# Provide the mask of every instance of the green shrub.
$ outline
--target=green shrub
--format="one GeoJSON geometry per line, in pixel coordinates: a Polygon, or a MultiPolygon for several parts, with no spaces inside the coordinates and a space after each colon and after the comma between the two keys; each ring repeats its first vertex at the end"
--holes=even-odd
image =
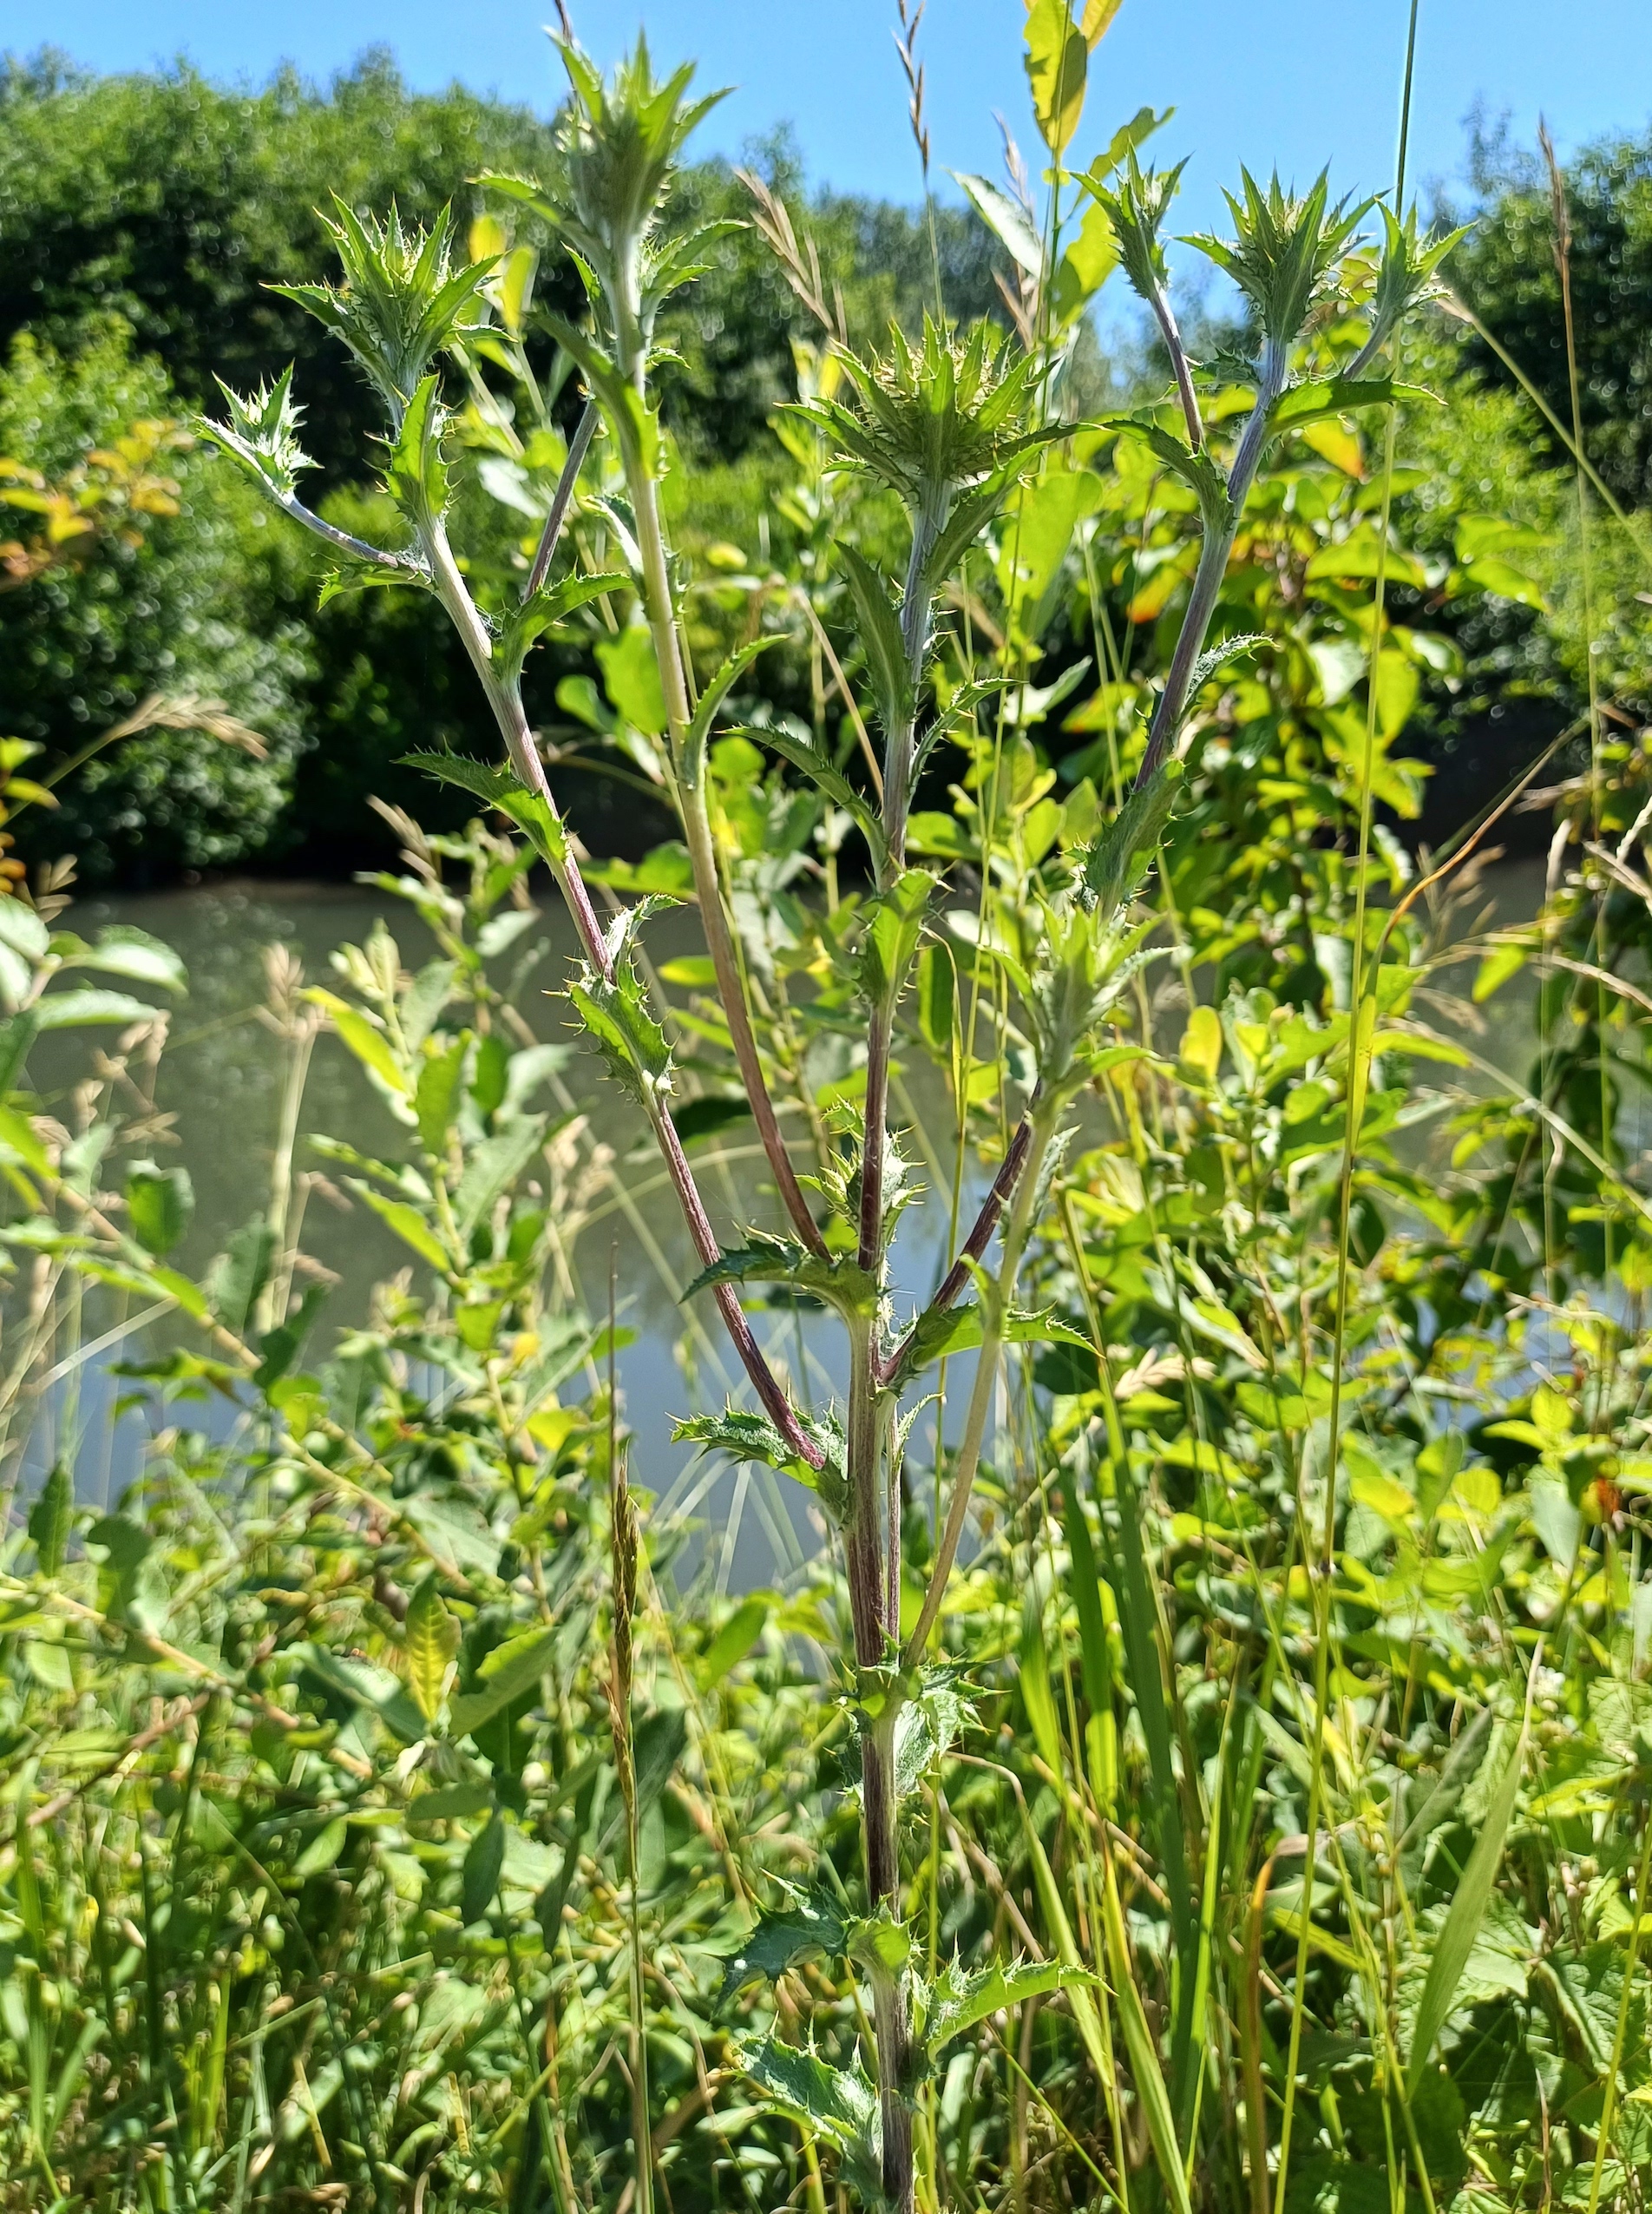
{"type": "MultiPolygon", "coordinates": [[[[178,512],[133,518],[129,528],[95,534],[83,559],[61,561],[0,601],[0,729],[44,747],[39,766],[48,772],[157,693],[213,698],[262,738],[263,759],[200,730],[151,730],[94,759],[63,790],[57,810],[24,818],[19,844],[25,855],[74,851],[87,880],[172,876],[180,870],[237,864],[261,851],[280,821],[302,739],[296,694],[311,663],[303,632],[280,613],[282,601],[311,566],[280,539],[239,483],[188,441],[169,457],[178,512]]],[[[134,355],[126,329],[113,319],[90,332],[83,351],[69,357],[29,333],[17,337],[0,377],[0,453],[20,456],[49,480],[62,476],[138,422],[176,417],[179,404],[159,365],[134,355]]]]}

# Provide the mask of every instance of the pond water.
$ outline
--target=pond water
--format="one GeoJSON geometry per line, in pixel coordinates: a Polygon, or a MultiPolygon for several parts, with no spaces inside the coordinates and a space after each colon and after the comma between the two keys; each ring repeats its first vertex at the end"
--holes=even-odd
{"type": "MultiPolygon", "coordinates": [[[[198,1276],[234,1230],[266,1208],[280,1125],[287,1050],[264,1018],[266,948],[284,946],[311,984],[338,985],[329,956],[344,943],[363,944],[381,918],[396,938],[404,966],[416,969],[436,950],[415,911],[376,890],[308,884],[232,883],[151,894],[89,897],[75,903],[71,922],[87,937],[110,923],[136,925],[177,949],[188,970],[189,994],[176,1008],[157,1086],[158,1107],[173,1120],[156,1157],[187,1165],[196,1196],[193,1224],[172,1260],[198,1276]]],[[[743,1383],[708,1298],[685,1311],[678,1296],[698,1269],[678,1206],[640,1118],[606,1081],[596,1057],[576,1047],[559,1076],[569,1103],[616,1153],[616,1172],[568,1252],[578,1303],[599,1319],[607,1311],[611,1270],[619,1286],[619,1321],[635,1335],[618,1359],[635,1480],[719,1532],[718,1579],[740,1586],[758,1573],[796,1565],[817,1543],[806,1493],[770,1473],[699,1467],[670,1436],[676,1416],[718,1404],[743,1383]]],[[[337,1278],[305,1358],[315,1361],[335,1330],[364,1320],[374,1285],[409,1263],[408,1251],[378,1218],[357,1203],[341,1212],[343,1172],[305,1143],[312,1135],[344,1137],[364,1154],[403,1159],[407,1138],[346,1049],[330,1034],[318,1040],[304,1087],[294,1166],[324,1172],[337,1197],[311,1187],[300,1225],[302,1249],[337,1278]]],[[[82,1497],[103,1504],[136,1474],[150,1417],[142,1407],[115,1408],[133,1386],[110,1370],[132,1346],[105,1347],[41,1406],[25,1468],[25,1484],[66,1451],[75,1459],[82,1497]]],[[[777,1310],[753,1318],[807,1396],[822,1403],[842,1386],[830,1318],[777,1310]]],[[[535,934],[541,950],[514,997],[521,1015],[544,1040],[568,1035],[564,1011],[548,995],[565,972],[574,941],[559,910],[545,910],[535,934]]],[[[708,1205],[725,1243],[738,1243],[737,1183],[762,1156],[747,1123],[693,1156],[708,1205]]],[[[921,1301],[945,1268],[946,1206],[914,1208],[903,1222],[895,1259],[908,1296],[921,1301]]],[[[75,1081],[108,1034],[68,1032],[43,1039],[32,1065],[46,1094],[75,1081]]],[[[657,920],[648,941],[655,962],[702,949],[692,915],[657,920]]],[[[198,1419],[220,1435],[234,1419],[233,1409],[206,1403],[198,1419]]]]}
{"type": "MultiPolygon", "coordinates": [[[[189,971],[190,992],[176,1010],[159,1085],[159,1106],[174,1119],[162,1157],[187,1163],[197,1196],[194,1219],[176,1260],[198,1273],[233,1230],[266,1206],[280,1119],[285,1048],[263,1020],[266,948],[284,945],[311,983],[334,983],[329,956],[344,943],[363,943],[381,916],[397,938],[405,966],[417,967],[434,949],[414,911],[376,890],[311,884],[230,883],[161,893],[84,898],[72,917],[85,936],[108,922],[135,924],[178,949],[189,971]]],[[[620,1288],[620,1320],[636,1334],[619,1359],[636,1481],[681,1509],[695,1511],[715,1537],[718,1580],[737,1587],[797,1566],[818,1542],[806,1493],[764,1470],[729,1471],[698,1466],[671,1438],[672,1419],[693,1407],[718,1404],[736,1380],[708,1300],[686,1311],[678,1298],[697,1265],[674,1199],[639,1120],[605,1081],[595,1058],[576,1048],[560,1075],[573,1105],[616,1152],[618,1171],[569,1254],[579,1299],[592,1315],[606,1312],[611,1268],[620,1288]]],[[[108,1370],[123,1348],[105,1349],[43,1406],[28,1462],[36,1472],[62,1451],[73,1453],[83,1497],[101,1502],[116,1495],[139,1467],[148,1416],[136,1405],[111,1419],[128,1384],[108,1370]]],[[[310,1192],[302,1224],[303,1249],[338,1278],[308,1357],[337,1330],[364,1319],[373,1286],[407,1263],[406,1248],[361,1205],[340,1212],[318,1188],[310,1192]]],[[[303,1092],[297,1166],[330,1168],[305,1142],[311,1134],[344,1136],[363,1153],[399,1158],[406,1139],[346,1050],[329,1035],[318,1041],[303,1092]]],[[[1523,1081],[1530,1060],[1535,994],[1523,977],[1498,997],[1491,1022],[1447,1007],[1426,1011],[1486,1061],[1523,1081]]],[[[810,1396],[821,1402],[842,1385],[830,1319],[777,1311],[757,1321],[810,1396]]],[[[947,1206],[933,1199],[905,1217],[895,1258],[903,1300],[921,1300],[944,1268],[947,1206]]],[[[558,911],[541,915],[540,957],[515,995],[520,1011],[543,1039],[560,1035],[564,1020],[549,993],[564,972],[572,939],[558,911]]],[[[1464,926],[1530,917],[1542,898],[1542,864],[1522,860],[1494,865],[1462,916],[1464,926]]],[[[725,1241],[740,1227],[735,1183],[759,1157],[748,1125],[698,1157],[702,1186],[725,1241]]],[[[48,1040],[43,1081],[71,1081],[90,1051],[86,1033],[48,1040]]],[[[653,958],[699,949],[692,915],[655,924],[653,958]]],[[[203,1415],[220,1433],[235,1417],[222,1405],[203,1415]]],[[[934,1102],[919,1094],[918,1120],[937,1121],[934,1102]]],[[[1472,969],[1456,972],[1464,993],[1472,969]]]]}

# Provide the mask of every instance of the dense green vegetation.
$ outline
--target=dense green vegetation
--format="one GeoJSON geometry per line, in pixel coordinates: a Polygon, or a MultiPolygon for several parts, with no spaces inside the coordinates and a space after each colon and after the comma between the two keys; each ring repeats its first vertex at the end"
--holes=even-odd
{"type": "MultiPolygon", "coordinates": [[[[411,640],[449,687],[416,775],[443,831],[396,815],[383,921],[314,980],[272,947],[260,1021],[280,1074],[270,1116],[239,1127],[249,1216],[202,1265],[165,1090],[183,967],[144,932],[80,923],[59,874],[0,883],[0,2208],[69,2210],[747,2210],[1486,2214],[1644,2207],[1652,2193],[1647,1340],[1652,1219],[1640,1103],[1652,1073],[1652,755],[1642,518],[1533,443],[1527,400],[1472,378],[1438,296],[1470,263],[1417,222],[1245,181],[1210,257],[1238,284],[1247,317],[1210,363],[1188,360],[1164,286],[1172,195],[1144,113],[1041,206],[978,179],[970,192],[1011,273],[1002,318],[923,319],[924,256],[901,272],[912,328],[869,349],[819,277],[800,203],[760,192],[734,250],[790,367],[777,394],[717,327],[721,174],[677,169],[692,95],[637,58],[606,85],[574,48],[557,132],[508,146],[462,220],[338,203],[310,260],[281,260],[300,307],[356,365],[320,479],[307,475],[311,371],[246,356],[189,444],[158,413],[168,371],[105,319],[20,340],[9,372],[5,600],[103,718],[165,687],[148,727],[58,779],[52,736],[0,751],[0,801],[47,852],[114,832],[122,776],[198,795],[174,847],[270,799],[290,759],[230,717],[327,680],[337,733],[377,698],[386,747],[409,742],[373,657],[411,640]],[[625,1301],[601,1226],[653,1182],[681,1205],[682,1244],[657,1260],[683,1302],[676,1481],[644,1487],[615,1379],[625,1301]],[[1406,848],[1429,782],[1414,746],[1526,700],[1547,713],[1544,753],[1501,759],[1424,868],[1406,848]],[[1117,262],[1161,333],[1163,380],[1105,408],[1086,319],[1117,262]],[[551,710],[650,838],[646,855],[592,864],[567,831],[567,759],[536,741],[551,710]],[[168,673],[149,608],[200,608],[213,549],[271,617],[168,673]],[[396,1241],[403,1265],[348,1313],[312,1252],[316,1206],[349,1206],[396,1241]],[[1550,865],[1536,923],[1488,911],[1481,865],[1536,783],[1550,865]],[[108,1364],[146,1430],[140,1476],[105,1510],[78,1493],[108,1364]],[[774,1536],[763,1587],[731,1588],[733,1527],[706,1508],[730,1470],[774,1536]],[[320,1055],[348,1057],[373,1112],[298,1144],[320,1055]],[[751,419],[720,444],[695,411],[718,378],[751,419]],[[327,572],[326,608],[300,635],[279,614],[327,572]]],[[[1042,0],[1026,22],[1034,109],[1059,165],[1112,9],[1042,0]]],[[[153,89],[20,89],[129,125],[153,89]]],[[[320,137],[340,110],[285,88],[263,113],[320,137]]],[[[372,772],[331,746],[334,805],[372,772]]],[[[381,73],[348,94],[406,120],[381,73]]],[[[110,224],[123,284],[149,265],[110,224]]]]}
{"type": "MultiPolygon", "coordinates": [[[[451,200],[466,221],[480,208],[475,176],[542,167],[549,128],[531,112],[465,95],[411,95],[381,56],[323,91],[286,76],[251,95],[193,76],[90,79],[51,59],[10,66],[0,85],[0,455],[37,471],[65,465],[63,409],[35,424],[43,362],[73,362],[78,443],[108,443],[142,412],[181,420],[215,399],[214,375],[248,386],[296,362],[306,397],[305,437],[340,513],[357,504],[369,404],[360,377],[296,305],[268,289],[314,270],[327,253],[321,217],[335,188],[357,207],[397,203],[417,223],[451,200]]],[[[266,736],[271,759],[224,808],[226,764],[193,739],[120,748],[78,792],[70,838],[19,828],[37,858],[70,844],[87,879],[161,880],[180,869],[246,860],[341,873],[389,847],[369,796],[416,803],[401,756],[423,744],[482,745],[486,733],[456,646],[397,601],[348,600],[312,616],[318,570],[300,548],[277,544],[218,470],[180,454],[180,512],[152,523],[143,554],[106,539],[30,600],[0,599],[0,728],[66,756],[164,683],[206,691],[266,736]],[[88,691],[75,673],[90,623],[106,681],[88,691]]],[[[724,466],[716,536],[757,559],[777,483],[767,422],[796,387],[792,350],[809,319],[750,227],[715,240],[706,276],[666,310],[676,363],[661,371],[663,420],[686,454],[724,466]]],[[[1645,147],[1628,141],[1584,156],[1572,178],[1574,282],[1584,417],[1600,468],[1631,508],[1643,500],[1645,202],[1645,147]]],[[[1506,608],[1466,623],[1461,638],[1477,682],[1426,688],[1418,736],[1452,793],[1473,791],[1483,765],[1530,746],[1577,714],[1583,662],[1506,608]]],[[[1453,282],[1561,419],[1570,422],[1547,183],[1495,149],[1479,157],[1480,219],[1453,260],[1453,282]]],[[[1472,332],[1442,324],[1425,371],[1449,411],[1427,453],[1432,479],[1463,474],[1459,450],[1472,441],[1490,469],[1459,505],[1521,519],[1551,537],[1567,498],[1559,442],[1515,391],[1507,366],[1472,332]]],[[[906,210],[834,199],[809,212],[824,280],[858,345],[881,344],[891,314],[909,325],[935,292],[928,225],[906,210]]],[[[936,209],[941,295],[954,317],[1006,312],[997,283],[1013,259],[971,210],[936,209]]],[[[639,826],[605,783],[567,772],[558,787],[599,849],[639,851],[639,826]]],[[[688,227],[750,214],[748,198],[724,168],[688,168],[672,220],[688,227]]],[[[555,700],[555,678],[576,672],[565,656],[531,702],[536,721],[561,743],[578,734],[555,700]]],[[[540,280],[540,306],[570,312],[580,293],[566,265],[550,263],[540,280]]],[[[781,140],[761,164],[795,207],[801,181],[781,140]]],[[[1086,388],[1098,405],[1107,388],[1094,358],[1086,388]]],[[[541,368],[550,360],[542,333],[529,339],[541,368]]]]}

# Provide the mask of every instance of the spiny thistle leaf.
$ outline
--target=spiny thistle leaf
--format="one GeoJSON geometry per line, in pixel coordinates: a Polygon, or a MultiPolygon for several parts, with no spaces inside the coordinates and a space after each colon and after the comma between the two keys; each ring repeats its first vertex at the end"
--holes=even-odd
{"type": "Polygon", "coordinates": [[[1015,1961],[1007,1967],[993,1966],[973,1974],[961,1970],[954,1958],[944,1966],[932,1989],[922,2031],[923,2048],[932,2066],[947,2044],[988,2016],[1026,2000],[1078,1985],[1092,1988],[1100,1980],[1089,1971],[1055,1961],[1015,1961]]]}
{"type": "Polygon", "coordinates": [[[875,1278],[849,1258],[834,1259],[812,1253],[799,1242],[754,1231],[744,1247],[724,1253],[688,1285],[681,1296],[685,1303],[703,1291],[720,1283],[785,1283],[816,1295],[849,1316],[865,1316],[875,1311],[877,1291],[875,1278]]]}
{"type": "Polygon", "coordinates": [[[1328,174],[1322,172],[1308,194],[1301,200],[1283,190],[1275,174],[1264,191],[1248,170],[1242,172],[1242,200],[1225,193],[1236,234],[1231,241],[1201,233],[1188,240],[1229,275],[1255,307],[1268,345],[1281,351],[1299,338],[1314,305],[1335,289],[1335,270],[1362,220],[1374,202],[1369,199],[1350,209],[1347,200],[1328,207],[1328,174]]]}
{"type": "Polygon", "coordinates": [[[1000,332],[982,321],[963,340],[928,318],[916,351],[898,328],[892,332],[890,352],[867,364],[848,352],[838,357],[860,399],[859,412],[832,400],[798,403],[791,409],[827,434],[844,465],[862,468],[895,490],[914,511],[933,502],[944,487],[954,491],[986,479],[1048,437],[1066,435],[1068,425],[1051,431],[1028,431],[1026,422],[1032,405],[1033,360],[1027,355],[1011,356],[1000,332]]]}
{"type": "Polygon", "coordinates": [[[858,975],[861,989],[871,1005],[893,1008],[903,989],[921,942],[927,908],[938,880],[928,871],[909,869],[884,893],[869,903],[870,916],[859,948],[858,975]]]}
{"type": "Polygon", "coordinates": [[[876,866],[880,868],[888,849],[881,821],[869,801],[849,784],[839,770],[816,749],[811,741],[788,731],[765,726],[744,726],[736,733],[770,749],[803,771],[831,803],[850,815],[866,839],[876,866]]]}
{"type": "Polygon", "coordinates": [[[562,824],[543,796],[528,791],[507,768],[460,755],[418,752],[400,758],[399,765],[419,768],[436,779],[469,792],[489,806],[505,813],[526,832],[542,857],[554,868],[563,866],[567,857],[567,833],[562,824]]]}
{"type": "Polygon", "coordinates": [[[783,641],[778,634],[754,639],[729,654],[702,691],[682,743],[681,773],[683,782],[692,789],[698,787],[703,774],[705,749],[713,723],[731,690],[761,654],[783,641]]]}
{"type": "Polygon", "coordinates": [[[756,2047],[740,2047],[737,2055],[744,2072],[779,2110],[811,2129],[838,2153],[844,2178],[874,2204],[882,2204],[880,2116],[875,2089],[857,2067],[852,2070],[833,2069],[811,2052],[790,2047],[770,2037],[756,2047]]]}
{"type": "Polygon", "coordinates": [[[730,1406],[721,1412],[680,1419],[673,1427],[673,1442],[692,1442],[705,1451],[722,1451],[733,1461],[761,1463],[790,1477],[816,1492],[827,1514],[837,1522],[847,1507],[846,1445],[840,1422],[832,1414],[818,1419],[799,1412],[796,1418],[802,1431],[823,1455],[823,1465],[817,1468],[791,1449],[773,1422],[764,1415],[730,1406]]]}
{"type": "Polygon", "coordinates": [[[718,2004],[722,2005],[747,1984],[760,1978],[773,1982],[799,1961],[813,1956],[840,1957],[845,1952],[849,1924],[840,1907],[829,1893],[814,1888],[794,1892],[794,1904],[784,1912],[764,1914],[726,1961],[718,2004]]]}
{"type": "Polygon", "coordinates": [[[244,466],[272,497],[281,501],[293,497],[298,476],[317,466],[299,445],[297,432],[305,411],[292,398],[292,365],[271,384],[260,384],[250,397],[243,397],[220,379],[216,379],[230,414],[227,425],[201,417],[195,423],[200,433],[244,466]]]}
{"type": "Polygon", "coordinates": [[[1172,759],[1163,763],[1147,784],[1130,795],[1118,816],[1098,835],[1085,856],[1083,882],[1087,902],[1102,916],[1110,917],[1134,893],[1171,812],[1183,778],[1181,765],[1172,759]]]}
{"type": "Polygon", "coordinates": [[[620,572],[605,572],[586,575],[570,575],[542,586],[532,597],[508,613],[500,625],[495,655],[502,679],[509,683],[518,679],[528,654],[541,637],[580,608],[611,591],[626,588],[630,580],[620,572]]]}
{"type": "Polygon", "coordinates": [[[912,678],[900,621],[892,604],[885,581],[854,548],[843,544],[836,549],[856,611],[858,636],[870,672],[881,722],[886,733],[902,729],[909,723],[914,705],[912,678]]]}
{"type": "Polygon", "coordinates": [[[1078,180],[1108,214],[1129,281],[1140,297],[1152,305],[1168,284],[1168,271],[1160,236],[1164,221],[1178,188],[1185,161],[1166,172],[1140,169],[1133,149],[1128,154],[1125,174],[1114,189],[1105,185],[1098,164],[1078,180]]]}
{"type": "Polygon", "coordinates": [[[639,927],[652,912],[674,903],[658,896],[648,896],[618,916],[605,937],[611,972],[606,978],[587,964],[568,989],[569,997],[620,1086],[650,1111],[672,1089],[672,1049],[649,1007],[645,987],[636,968],[633,949],[639,927]]]}
{"type": "Polygon", "coordinates": [[[322,219],[343,265],[343,284],[274,285],[269,288],[305,307],[344,343],[386,403],[396,425],[439,352],[453,348],[482,319],[481,290],[498,256],[454,268],[451,255],[454,226],[450,207],[442,208],[428,233],[416,227],[405,230],[394,200],[384,220],[361,215],[335,194],[336,220],[322,219]],[[464,321],[468,307],[477,312],[464,321]]]}

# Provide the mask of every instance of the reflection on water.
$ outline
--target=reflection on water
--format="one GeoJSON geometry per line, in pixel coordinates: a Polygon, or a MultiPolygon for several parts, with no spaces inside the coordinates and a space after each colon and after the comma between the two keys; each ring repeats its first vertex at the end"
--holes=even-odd
{"type": "MultiPolygon", "coordinates": [[[[82,901],[71,919],[85,936],[109,923],[133,923],[177,948],[189,971],[189,995],[175,1009],[156,1096],[172,1125],[157,1153],[187,1165],[197,1196],[193,1223],[171,1259],[198,1277],[235,1229],[267,1207],[280,1124],[285,1048],[264,1019],[266,948],[285,945],[311,983],[333,983],[329,956],[344,943],[363,943],[381,917],[398,942],[404,966],[416,969],[436,950],[414,910],[376,890],[312,884],[233,884],[82,901]]],[[[605,1080],[595,1057],[576,1048],[560,1075],[574,1111],[591,1113],[594,1134],[614,1151],[617,1172],[568,1254],[577,1299],[592,1315],[606,1312],[611,1266],[620,1290],[620,1319],[637,1333],[619,1360],[637,1481],[698,1515],[715,1535],[720,1580],[737,1587],[801,1562],[819,1542],[805,1492],[764,1469],[731,1472],[693,1464],[670,1436],[672,1417],[744,1389],[708,1300],[685,1311],[677,1294],[698,1271],[679,1212],[641,1119],[605,1080]]],[[[329,1035],[318,1039],[305,1084],[294,1166],[322,1175],[309,1185],[300,1230],[303,1250],[338,1278],[306,1358],[312,1365],[334,1332],[365,1320],[374,1285],[407,1265],[409,1253],[379,1218],[347,1200],[306,1139],[344,1136],[362,1153],[391,1160],[405,1157],[407,1136],[341,1043],[329,1035]]],[[[142,1407],[115,1408],[132,1386],[108,1369],[130,1346],[110,1349],[49,1395],[28,1456],[36,1473],[72,1450],[83,1498],[108,1501],[137,1473],[148,1422],[142,1407]]],[[[806,1397],[819,1404],[842,1388],[838,1332],[829,1317],[777,1309],[754,1319],[806,1397]]],[[[541,933],[511,950],[524,964],[512,996],[523,1017],[547,1041],[567,1034],[555,989],[573,943],[560,911],[546,912],[541,933]]],[[[744,1225],[737,1195],[762,1157],[746,1127],[695,1155],[707,1205],[727,1244],[744,1225]]],[[[921,1300],[944,1269],[945,1206],[909,1210],[896,1245],[897,1280],[921,1300]]],[[[102,1034],[58,1033],[42,1041],[34,1066],[43,1089],[67,1088],[83,1073],[102,1034]]],[[[692,915],[663,916],[648,938],[656,962],[700,948],[692,915]]],[[[235,1411],[220,1402],[189,1416],[221,1436],[234,1423],[235,1411]]]]}

